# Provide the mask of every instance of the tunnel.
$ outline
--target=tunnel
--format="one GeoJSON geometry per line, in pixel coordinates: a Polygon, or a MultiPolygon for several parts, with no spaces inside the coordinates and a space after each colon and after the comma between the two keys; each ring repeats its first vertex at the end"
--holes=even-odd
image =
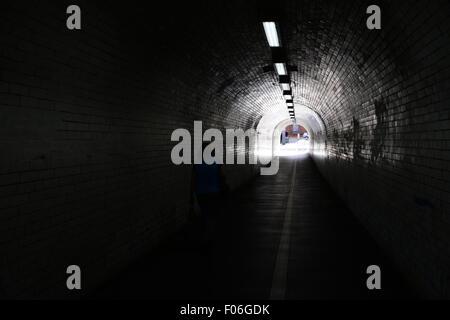
{"type": "MultiPolygon", "coordinates": [[[[0,298],[5,299],[91,299],[101,298],[198,299],[450,299],[450,5],[448,1],[329,1],[325,0],[241,1],[137,2],[116,3],[80,0],[75,3],[43,1],[7,1],[0,3],[0,126],[1,136],[0,195],[0,298]],[[226,151],[246,159],[246,164],[224,163],[219,166],[227,186],[225,199],[210,210],[222,213],[215,226],[213,258],[205,257],[198,244],[204,213],[193,182],[197,163],[174,163],[171,154],[181,139],[173,136],[177,129],[189,136],[189,148],[203,147],[194,133],[200,123],[201,137],[209,128],[225,135],[226,130],[254,131],[254,144],[227,145],[226,151]],[[305,130],[293,137],[302,143],[302,149],[283,155],[287,127],[305,130]],[[81,286],[69,287],[73,270],[81,272],[81,286]],[[380,27],[368,28],[376,8],[380,9],[380,27]],[[381,273],[381,288],[370,287],[371,274],[381,273]],[[276,166],[274,173],[261,174],[276,166]]],[[[196,154],[184,149],[182,157],[196,154]]]]}

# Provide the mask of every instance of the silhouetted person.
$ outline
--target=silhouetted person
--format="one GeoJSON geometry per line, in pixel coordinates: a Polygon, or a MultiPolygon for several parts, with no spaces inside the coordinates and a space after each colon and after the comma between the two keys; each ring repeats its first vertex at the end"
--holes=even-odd
{"type": "MultiPolygon", "coordinates": [[[[208,248],[211,244],[218,219],[220,218],[225,199],[225,195],[228,191],[223,171],[223,166],[216,163],[206,164],[204,159],[202,164],[194,164],[193,181],[193,187],[201,211],[201,215],[200,219],[203,244],[208,248]]],[[[215,160],[213,155],[212,159],[215,160]]],[[[203,147],[204,150],[205,145],[203,147]]]]}

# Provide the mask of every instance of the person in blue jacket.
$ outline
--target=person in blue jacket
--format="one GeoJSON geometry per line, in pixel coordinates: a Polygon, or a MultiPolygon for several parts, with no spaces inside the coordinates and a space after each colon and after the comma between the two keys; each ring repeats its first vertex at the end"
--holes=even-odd
{"type": "MultiPolygon", "coordinates": [[[[228,191],[228,187],[226,183],[222,165],[218,164],[214,161],[207,161],[214,163],[210,164],[206,164],[204,158],[202,164],[195,164],[193,168],[193,187],[201,213],[200,218],[201,223],[202,237],[205,245],[209,245],[211,241],[216,227],[217,221],[220,217],[222,209],[224,205],[224,196],[228,191]]],[[[206,145],[203,146],[203,150],[206,146],[206,145]]]]}

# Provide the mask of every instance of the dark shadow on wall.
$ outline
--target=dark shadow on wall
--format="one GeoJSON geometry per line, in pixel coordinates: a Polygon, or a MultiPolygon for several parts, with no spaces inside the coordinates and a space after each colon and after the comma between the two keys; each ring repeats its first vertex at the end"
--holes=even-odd
{"type": "Polygon", "coordinates": [[[360,126],[360,122],[354,117],[353,118],[353,158],[356,160],[363,160],[362,153],[363,148],[364,150],[365,144],[360,126]]]}
{"type": "MultiPolygon", "coordinates": [[[[353,117],[351,127],[345,130],[341,130],[333,129],[333,133],[332,140],[337,148],[338,154],[352,155],[354,160],[364,160],[363,150],[367,147],[365,142],[363,128],[361,128],[360,121],[355,117],[353,117]]],[[[387,100],[381,99],[374,102],[376,119],[376,125],[373,131],[372,138],[369,145],[371,154],[370,158],[370,162],[374,163],[375,162],[382,157],[385,143],[388,132],[388,121],[387,116],[388,112],[387,105],[387,100]]],[[[345,127],[344,126],[341,122],[341,127],[345,127]]]]}

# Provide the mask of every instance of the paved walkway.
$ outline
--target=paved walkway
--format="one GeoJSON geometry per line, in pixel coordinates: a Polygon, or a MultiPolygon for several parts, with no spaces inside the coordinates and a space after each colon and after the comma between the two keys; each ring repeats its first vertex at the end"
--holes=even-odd
{"type": "Polygon", "coordinates": [[[345,206],[334,194],[317,170],[312,160],[307,156],[282,160],[279,174],[275,176],[261,176],[234,194],[228,202],[225,215],[216,233],[217,240],[211,255],[202,250],[197,239],[198,230],[195,223],[138,263],[131,267],[96,293],[93,298],[211,299],[336,299],[409,298],[409,292],[374,242],[345,206]],[[366,285],[366,268],[373,264],[380,265],[382,272],[382,291],[368,291],[366,285]]]}

